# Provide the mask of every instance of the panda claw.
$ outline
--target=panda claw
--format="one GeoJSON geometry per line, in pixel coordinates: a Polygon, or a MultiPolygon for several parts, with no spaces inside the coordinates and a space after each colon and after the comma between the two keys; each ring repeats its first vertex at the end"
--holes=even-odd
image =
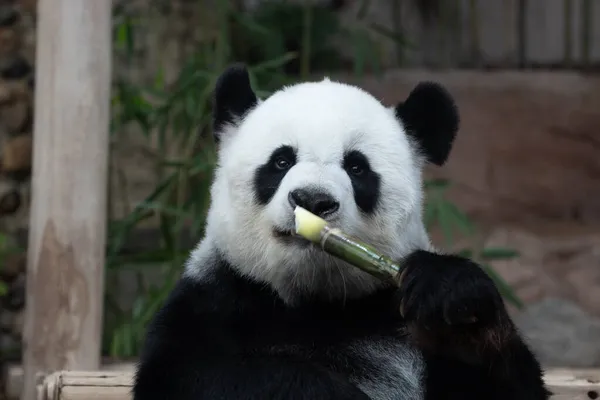
{"type": "Polygon", "coordinates": [[[491,348],[500,349],[512,333],[511,326],[503,306],[502,299],[493,282],[477,264],[467,259],[456,256],[440,255],[423,251],[419,251],[407,258],[406,268],[400,278],[399,293],[401,297],[399,305],[400,313],[409,325],[411,333],[415,342],[445,349],[447,343],[452,342],[469,352],[472,348],[485,349],[491,348]]]}
{"type": "Polygon", "coordinates": [[[399,309],[401,317],[404,318],[405,318],[405,307],[404,300],[405,299],[401,300],[399,309]]]}

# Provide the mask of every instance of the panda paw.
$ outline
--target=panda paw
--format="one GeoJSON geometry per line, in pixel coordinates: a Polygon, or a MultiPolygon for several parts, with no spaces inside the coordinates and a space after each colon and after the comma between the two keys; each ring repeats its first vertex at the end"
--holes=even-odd
{"type": "Polygon", "coordinates": [[[468,259],[454,255],[442,255],[420,250],[411,254],[406,261],[406,267],[400,277],[400,311],[406,322],[411,335],[419,345],[438,352],[456,351],[463,356],[467,354],[480,355],[486,352],[498,352],[512,335],[514,331],[500,294],[491,278],[475,263],[468,259]]]}

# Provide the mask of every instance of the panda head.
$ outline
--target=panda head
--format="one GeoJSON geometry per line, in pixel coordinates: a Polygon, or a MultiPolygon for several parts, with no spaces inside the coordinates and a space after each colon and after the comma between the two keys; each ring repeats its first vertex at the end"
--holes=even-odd
{"type": "MultiPolygon", "coordinates": [[[[360,88],[326,79],[319,82],[301,83],[283,88],[264,100],[258,98],[251,87],[248,72],[243,65],[233,65],[222,74],[216,84],[213,129],[219,148],[205,238],[192,260],[200,261],[206,249],[215,249],[242,274],[257,281],[270,284],[285,301],[293,302],[303,296],[352,297],[370,292],[382,284],[375,278],[324,253],[304,240],[291,235],[294,225],[294,206],[299,205],[317,214],[348,233],[369,242],[390,256],[399,258],[418,248],[430,248],[429,240],[422,222],[423,193],[421,172],[426,161],[440,166],[446,161],[458,128],[459,118],[452,98],[439,84],[422,82],[409,95],[406,100],[389,109],[360,88]]],[[[192,261],[189,268],[198,272],[199,264],[192,261]]]]}

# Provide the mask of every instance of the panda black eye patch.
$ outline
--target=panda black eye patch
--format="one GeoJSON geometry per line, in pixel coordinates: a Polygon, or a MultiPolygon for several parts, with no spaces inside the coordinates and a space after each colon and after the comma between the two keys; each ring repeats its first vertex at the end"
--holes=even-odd
{"type": "Polygon", "coordinates": [[[290,146],[284,145],[274,150],[268,160],[256,170],[254,177],[254,186],[257,200],[260,204],[265,205],[269,202],[276,192],[281,182],[287,173],[297,162],[296,150],[290,146]]]}
{"type": "Polygon", "coordinates": [[[342,166],[350,178],[352,185],[356,204],[364,213],[372,213],[376,208],[380,193],[380,178],[379,174],[372,170],[367,157],[361,152],[357,150],[348,151],[344,156],[342,166]]]}

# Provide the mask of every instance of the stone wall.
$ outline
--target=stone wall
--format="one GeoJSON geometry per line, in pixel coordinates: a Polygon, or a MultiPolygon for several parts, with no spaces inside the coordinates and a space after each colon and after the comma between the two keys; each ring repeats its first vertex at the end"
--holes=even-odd
{"type": "MultiPolygon", "coordinates": [[[[28,217],[29,191],[29,181],[31,170],[33,106],[33,63],[35,54],[34,39],[35,32],[34,25],[35,2],[30,0],[0,2],[0,232],[3,236],[2,247],[7,248],[17,244],[12,235],[25,225],[28,217]]],[[[0,356],[2,361],[20,358],[20,347],[23,324],[23,310],[25,299],[25,255],[22,251],[3,256],[0,262],[0,280],[8,287],[8,292],[0,298],[0,356]]]]}

